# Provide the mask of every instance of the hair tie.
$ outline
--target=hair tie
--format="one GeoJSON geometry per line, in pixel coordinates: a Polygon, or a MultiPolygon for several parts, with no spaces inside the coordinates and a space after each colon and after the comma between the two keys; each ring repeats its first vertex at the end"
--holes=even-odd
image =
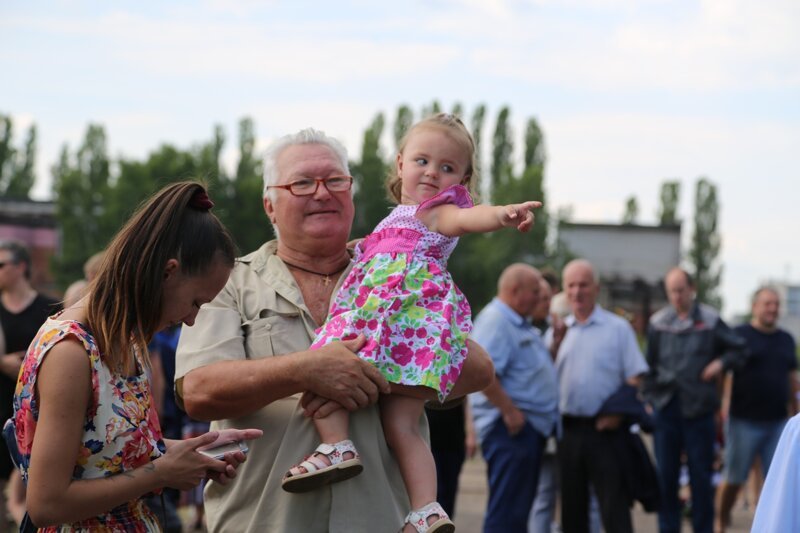
{"type": "Polygon", "coordinates": [[[214,207],[214,203],[210,199],[208,195],[204,189],[198,188],[192,196],[189,202],[189,207],[203,211],[207,211],[214,207]]]}

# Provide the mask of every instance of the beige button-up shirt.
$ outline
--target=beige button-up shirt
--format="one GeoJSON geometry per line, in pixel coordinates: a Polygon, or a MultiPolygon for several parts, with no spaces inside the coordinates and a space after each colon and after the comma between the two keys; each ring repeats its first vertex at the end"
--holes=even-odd
{"type": "MultiPolygon", "coordinates": [[[[209,532],[327,533],[399,531],[410,506],[396,461],[385,443],[377,405],[350,414],[350,435],[361,455],[365,470],[357,477],[310,493],[292,494],[281,489],[281,480],[287,470],[313,451],[320,441],[312,422],[303,416],[298,403],[300,394],[274,402],[247,416],[212,422],[212,429],[235,428],[261,428],[264,432],[263,438],[248,442],[250,449],[247,461],[240,466],[237,477],[226,487],[210,480],[204,490],[209,532]]],[[[183,377],[193,369],[221,361],[283,356],[308,349],[317,327],[302,299],[301,291],[282,261],[276,256],[277,242],[271,241],[238,261],[225,287],[214,300],[201,309],[193,326],[183,328],[177,352],[176,378],[183,377]]],[[[422,417],[423,434],[427,436],[427,421],[422,417]]]]}

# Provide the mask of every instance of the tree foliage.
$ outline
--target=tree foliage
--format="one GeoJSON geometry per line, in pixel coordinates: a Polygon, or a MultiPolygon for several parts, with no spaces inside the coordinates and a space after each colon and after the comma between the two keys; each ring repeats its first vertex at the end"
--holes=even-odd
{"type": "Polygon", "coordinates": [[[639,209],[637,200],[635,196],[631,196],[626,200],[625,208],[622,219],[622,224],[635,224],[637,221],[639,213],[639,209]]]}
{"type": "Polygon", "coordinates": [[[385,184],[386,176],[393,161],[385,162],[380,150],[380,139],[385,126],[384,114],[379,113],[365,131],[360,162],[351,163],[351,171],[355,179],[356,192],[354,196],[355,208],[355,218],[351,234],[356,238],[363,237],[370,233],[377,223],[388,214],[390,204],[388,200],[385,184]]]}
{"type": "Polygon", "coordinates": [[[677,212],[680,192],[680,182],[676,180],[674,181],[666,181],[662,183],[660,193],[660,205],[657,215],[660,226],[678,224],[677,212]]]}
{"type": "Polygon", "coordinates": [[[13,147],[13,122],[10,116],[0,114],[0,194],[13,198],[26,199],[30,197],[30,193],[35,181],[34,167],[36,155],[36,146],[37,132],[35,124],[30,126],[26,139],[21,149],[13,147]]]}
{"type": "Polygon", "coordinates": [[[716,185],[704,177],[699,179],[696,185],[695,196],[694,230],[689,257],[693,270],[697,293],[697,299],[701,301],[720,309],[722,302],[718,290],[721,280],[722,268],[718,263],[718,258],[721,246],[721,241],[718,229],[719,206],[716,185]]]}

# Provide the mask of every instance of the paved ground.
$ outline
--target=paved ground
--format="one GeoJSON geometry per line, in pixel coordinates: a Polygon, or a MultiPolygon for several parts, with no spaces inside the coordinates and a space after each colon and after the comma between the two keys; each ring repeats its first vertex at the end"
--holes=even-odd
{"type": "MultiPolygon", "coordinates": [[[[481,458],[474,458],[465,462],[460,481],[460,489],[456,505],[456,517],[454,521],[457,527],[457,533],[480,533],[487,499],[485,464],[481,458]]],[[[728,533],[749,533],[752,520],[752,510],[747,510],[741,501],[734,508],[731,527],[728,533]]],[[[655,514],[646,514],[638,504],[634,511],[634,528],[637,533],[657,533],[658,529],[655,514]]],[[[685,519],[683,529],[687,532],[691,531],[691,523],[685,519]]]]}

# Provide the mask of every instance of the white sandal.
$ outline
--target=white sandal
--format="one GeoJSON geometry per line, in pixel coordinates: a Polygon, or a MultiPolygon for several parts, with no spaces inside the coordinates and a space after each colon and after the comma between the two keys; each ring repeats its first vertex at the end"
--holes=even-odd
{"type": "Polygon", "coordinates": [[[282,488],[288,492],[297,493],[308,492],[329,484],[349,479],[361,473],[363,468],[359,455],[351,440],[344,440],[333,444],[327,443],[320,444],[313,453],[299,464],[292,467],[285,475],[282,482],[282,488]],[[345,453],[350,453],[354,456],[349,459],[344,459],[345,453]],[[319,455],[325,456],[330,464],[321,459],[319,455]],[[306,472],[299,472],[300,468],[304,468],[306,472]]]}
{"type": "Polygon", "coordinates": [[[418,533],[453,533],[455,530],[455,526],[447,514],[438,502],[432,502],[419,509],[413,510],[407,515],[404,523],[408,523],[414,527],[418,533]],[[433,516],[438,516],[437,520],[429,525],[427,520],[433,516]]]}

